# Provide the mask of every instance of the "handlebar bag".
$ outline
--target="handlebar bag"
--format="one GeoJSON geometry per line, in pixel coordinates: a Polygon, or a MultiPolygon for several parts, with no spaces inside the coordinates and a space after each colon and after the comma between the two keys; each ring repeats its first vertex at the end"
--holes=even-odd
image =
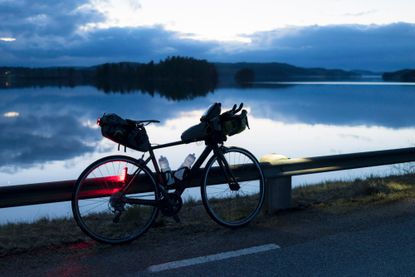
{"type": "Polygon", "coordinates": [[[246,110],[242,110],[241,114],[237,115],[228,116],[221,119],[222,127],[222,131],[224,135],[231,136],[240,133],[246,129],[246,127],[250,128],[249,127],[247,116],[247,112],[246,110]]]}
{"type": "Polygon", "coordinates": [[[220,115],[221,111],[221,103],[215,102],[217,103],[212,104],[208,109],[202,116],[200,119],[201,122],[206,122],[220,115]]]}
{"type": "Polygon", "coordinates": [[[148,151],[150,147],[149,138],[144,127],[135,125],[134,123],[130,123],[116,114],[112,113],[110,114],[105,114],[98,120],[98,124],[101,128],[101,132],[103,136],[117,143],[125,146],[139,151],[144,152],[148,151]]]}

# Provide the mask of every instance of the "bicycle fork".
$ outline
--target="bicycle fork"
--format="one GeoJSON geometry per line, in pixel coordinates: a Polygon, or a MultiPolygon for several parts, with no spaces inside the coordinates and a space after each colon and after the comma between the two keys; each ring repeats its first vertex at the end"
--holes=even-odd
{"type": "Polygon", "coordinates": [[[241,188],[235,177],[231,171],[229,167],[229,165],[225,157],[222,152],[218,149],[215,149],[215,155],[216,155],[219,166],[225,177],[231,191],[237,191],[241,188]]]}

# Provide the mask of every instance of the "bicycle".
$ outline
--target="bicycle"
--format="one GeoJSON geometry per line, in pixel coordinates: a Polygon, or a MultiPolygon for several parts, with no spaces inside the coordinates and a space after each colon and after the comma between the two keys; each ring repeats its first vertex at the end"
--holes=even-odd
{"type": "Polygon", "coordinates": [[[225,147],[224,142],[228,136],[242,132],[248,125],[246,110],[242,110],[243,103],[221,114],[221,103],[213,103],[201,118],[200,123],[186,130],[179,141],[158,145],[151,145],[145,128],[148,124],[160,122],[156,120],[145,120],[137,121],[128,119],[124,120],[112,114],[98,120],[103,135],[120,144],[145,152],[139,159],[123,155],[108,156],[95,161],[82,172],[73,189],[71,204],[74,218],[82,231],[94,240],[105,243],[114,244],[130,242],[146,232],[152,226],[160,210],[164,216],[171,216],[179,223],[178,215],[183,203],[182,194],[202,171],[201,166],[207,160],[200,182],[201,196],[203,204],[208,214],[214,221],[223,226],[233,228],[241,227],[251,222],[260,211],[264,200],[264,176],[258,161],[249,151],[238,147],[225,147]],[[183,177],[181,180],[170,173],[161,172],[153,150],[190,143],[204,140],[206,147],[191,168],[182,168],[183,177]],[[124,121],[112,124],[108,123],[115,118],[124,121]],[[154,172],[147,166],[151,162],[154,168],[154,172]],[[107,120],[107,125],[103,124],[103,119],[107,120]],[[150,156],[144,159],[147,151],[150,156]]]}

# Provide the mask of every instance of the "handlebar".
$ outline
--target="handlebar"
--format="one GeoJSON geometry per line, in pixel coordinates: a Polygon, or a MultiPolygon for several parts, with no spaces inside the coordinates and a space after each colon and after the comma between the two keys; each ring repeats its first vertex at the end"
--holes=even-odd
{"type": "Polygon", "coordinates": [[[221,104],[219,103],[213,103],[208,109],[202,116],[200,119],[201,122],[206,122],[208,123],[213,122],[217,120],[225,119],[231,117],[235,115],[241,111],[243,107],[243,103],[240,103],[238,107],[235,103],[231,110],[221,113],[221,104]]]}
{"type": "Polygon", "coordinates": [[[225,112],[220,115],[221,118],[224,118],[232,116],[236,114],[241,111],[243,107],[243,103],[240,103],[239,108],[235,103],[232,109],[225,112]]]}
{"type": "Polygon", "coordinates": [[[245,127],[249,127],[247,119],[247,111],[243,107],[243,103],[233,105],[231,109],[221,113],[221,104],[217,102],[210,106],[200,119],[201,123],[190,128],[183,133],[182,138],[184,140],[194,141],[196,139],[205,140],[211,143],[223,143],[228,135],[233,135],[243,131],[245,127]]]}

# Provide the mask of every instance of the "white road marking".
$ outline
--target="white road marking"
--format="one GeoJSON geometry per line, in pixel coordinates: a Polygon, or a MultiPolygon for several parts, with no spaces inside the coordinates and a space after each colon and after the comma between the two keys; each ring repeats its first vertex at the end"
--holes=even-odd
{"type": "Polygon", "coordinates": [[[158,272],[184,267],[196,265],[210,262],[228,259],[236,257],[258,253],[278,249],[280,249],[280,246],[273,244],[266,244],[264,245],[258,246],[232,251],[224,252],[216,254],[187,259],[160,264],[151,266],[146,269],[150,272],[158,272]]]}

